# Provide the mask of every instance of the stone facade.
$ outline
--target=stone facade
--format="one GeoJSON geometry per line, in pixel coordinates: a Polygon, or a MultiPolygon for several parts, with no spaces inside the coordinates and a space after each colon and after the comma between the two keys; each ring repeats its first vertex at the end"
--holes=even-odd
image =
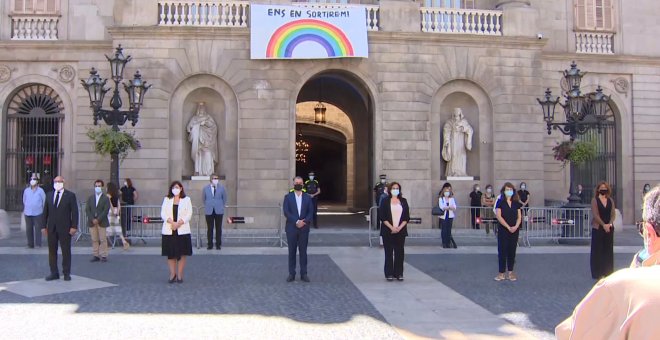
{"type": "MultiPolygon", "coordinates": [[[[389,0],[379,1],[379,31],[369,31],[369,58],[301,61],[249,60],[249,27],[159,27],[158,0],[62,0],[58,41],[11,40],[11,7],[5,3],[0,11],[0,97],[3,101],[3,125],[7,114],[7,101],[23,85],[37,83],[49,86],[62,97],[65,117],[61,135],[64,154],[61,170],[72,189],[86,193],[96,178],[108,179],[110,161],[95,154],[85,132],[93,125],[88,96],[77,79],[86,77],[93,66],[106,78],[110,71],[105,57],[118,43],[135,59],[126,66],[126,79],[138,69],[153,86],[147,94],[138,125],[133,129],[143,146],[121,164],[121,177],[131,177],[141,193],[140,204],[158,204],[170,181],[190,176],[189,152],[184,129],[197,101],[206,101],[219,127],[220,163],[217,172],[225,176],[231,204],[250,206],[277,206],[295,174],[295,124],[310,121],[296,112],[297,103],[316,100],[316,92],[308,86],[320,77],[334,81],[327,92],[339,94],[323,99],[344,111],[334,128],[346,136],[349,158],[355,159],[348,168],[347,189],[353,208],[370,206],[371,188],[381,172],[400,182],[416,217],[430,218],[430,208],[444,180],[440,133],[453,108],[460,107],[476,131],[467,169],[483,185],[490,183],[498,189],[505,181],[526,182],[532,193],[532,206],[541,206],[548,200],[564,200],[568,189],[568,174],[550,155],[554,143],[565,138],[555,133],[548,137],[537,100],[547,87],[559,94],[561,73],[574,60],[587,72],[582,87],[593,91],[600,84],[612,98],[616,112],[618,204],[627,223],[637,218],[643,183],[658,183],[660,159],[656,133],[660,126],[660,47],[652,43],[660,10],[653,0],[636,0],[632,7],[615,1],[618,21],[613,55],[576,54],[572,1],[477,1],[479,8],[503,11],[502,36],[421,33],[419,3],[389,0]],[[75,73],[74,81],[62,76],[62,66],[70,66],[63,74],[75,73]]],[[[467,194],[475,181],[453,182],[460,204],[467,205],[467,194]]],[[[6,167],[0,167],[0,179],[7,175],[6,167]]],[[[5,142],[7,130],[1,129],[0,140],[5,142]]],[[[2,147],[0,157],[5,160],[8,151],[2,147]]]]}

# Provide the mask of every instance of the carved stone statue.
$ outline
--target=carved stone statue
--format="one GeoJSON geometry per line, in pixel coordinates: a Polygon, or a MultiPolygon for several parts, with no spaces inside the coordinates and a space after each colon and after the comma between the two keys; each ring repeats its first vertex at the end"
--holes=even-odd
{"type": "Polygon", "coordinates": [[[455,108],[453,114],[452,118],[445,123],[443,129],[443,135],[442,158],[447,162],[446,171],[446,176],[459,177],[464,177],[468,176],[466,172],[467,168],[467,151],[472,150],[472,143],[473,129],[463,115],[461,108],[455,108]]]}
{"type": "Polygon", "coordinates": [[[208,176],[214,173],[215,163],[218,163],[217,150],[217,140],[218,130],[217,125],[213,119],[206,111],[206,106],[204,102],[198,103],[196,114],[190,120],[187,126],[187,131],[189,134],[189,140],[192,144],[191,151],[191,157],[194,163],[194,175],[208,176]]]}

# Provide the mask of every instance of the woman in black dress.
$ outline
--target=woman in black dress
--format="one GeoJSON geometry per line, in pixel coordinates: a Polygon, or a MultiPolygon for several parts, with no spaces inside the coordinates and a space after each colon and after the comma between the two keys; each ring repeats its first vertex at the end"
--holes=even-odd
{"type": "Polygon", "coordinates": [[[125,238],[127,235],[127,231],[132,229],[132,221],[133,217],[132,210],[132,206],[135,205],[138,198],[138,194],[137,190],[133,185],[131,178],[126,178],[124,182],[124,186],[120,187],[121,195],[121,220],[122,234],[125,238]]]}
{"type": "Polygon", "coordinates": [[[611,197],[611,187],[607,182],[601,181],[596,187],[595,197],[591,200],[591,207],[593,219],[592,224],[591,252],[590,261],[592,279],[600,279],[607,276],[613,272],[613,240],[614,228],[613,223],[616,217],[616,213],[614,201],[611,197]]]}
{"type": "Polygon", "coordinates": [[[499,223],[497,229],[499,272],[495,279],[497,281],[508,279],[516,282],[517,278],[513,271],[514,267],[520,227],[522,220],[521,210],[522,206],[513,184],[507,182],[501,189],[501,197],[496,204],[496,216],[499,223]],[[508,270],[508,274],[505,278],[505,270],[508,270]]]}
{"type": "Polygon", "coordinates": [[[171,185],[167,195],[164,199],[161,209],[161,217],[163,221],[162,234],[162,256],[167,256],[169,272],[169,283],[177,282],[182,284],[186,260],[186,256],[192,255],[192,247],[190,221],[193,215],[193,210],[190,198],[186,196],[182,184],[175,180],[171,185]]]}

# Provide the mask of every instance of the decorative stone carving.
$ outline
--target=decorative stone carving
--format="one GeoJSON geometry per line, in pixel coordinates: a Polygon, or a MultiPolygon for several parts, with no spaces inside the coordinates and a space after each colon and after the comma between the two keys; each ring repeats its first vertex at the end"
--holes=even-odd
{"type": "Polygon", "coordinates": [[[10,80],[12,75],[12,69],[6,65],[0,65],[0,83],[4,83],[10,80]]]}
{"type": "Polygon", "coordinates": [[[197,108],[197,112],[190,120],[187,126],[187,130],[191,144],[191,157],[194,163],[194,175],[208,176],[214,173],[215,163],[218,163],[217,142],[217,138],[218,130],[217,125],[213,119],[206,111],[206,106],[204,102],[199,102],[197,108]]]}
{"type": "Polygon", "coordinates": [[[65,83],[68,83],[72,81],[75,77],[75,71],[73,67],[69,65],[63,65],[58,71],[58,76],[59,80],[65,83]]]}
{"type": "Polygon", "coordinates": [[[453,114],[452,118],[445,123],[443,129],[443,135],[442,158],[447,162],[446,173],[447,177],[467,177],[467,152],[472,149],[472,143],[473,129],[463,115],[461,108],[455,108],[453,114]]]}
{"type": "Polygon", "coordinates": [[[615,90],[619,93],[625,94],[627,98],[627,96],[629,91],[629,82],[626,78],[622,77],[618,77],[610,81],[614,84],[615,90]]]}

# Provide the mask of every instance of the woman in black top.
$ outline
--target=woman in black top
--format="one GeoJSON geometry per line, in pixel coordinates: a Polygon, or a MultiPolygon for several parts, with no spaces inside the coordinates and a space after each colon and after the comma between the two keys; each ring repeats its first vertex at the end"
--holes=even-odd
{"type": "Polygon", "coordinates": [[[387,281],[392,281],[396,279],[403,282],[404,245],[407,234],[407,224],[409,220],[409,207],[406,199],[402,197],[400,184],[396,182],[391,182],[388,187],[388,197],[382,200],[378,210],[378,216],[381,222],[380,236],[382,236],[385,255],[384,273],[387,281]]]}
{"type": "Polygon", "coordinates": [[[121,210],[121,215],[122,235],[125,237],[127,234],[127,230],[131,230],[132,216],[132,207],[135,203],[138,197],[138,192],[133,186],[131,178],[126,178],[124,184],[120,189],[121,193],[121,203],[123,207],[121,210]]]}
{"type": "Polygon", "coordinates": [[[611,188],[607,182],[601,181],[596,188],[595,196],[592,200],[591,205],[592,214],[593,218],[592,223],[592,229],[591,252],[590,260],[592,279],[599,279],[607,276],[613,272],[613,240],[614,228],[613,223],[616,217],[616,212],[614,202],[611,196],[611,188]]]}
{"type": "Polygon", "coordinates": [[[478,184],[474,184],[473,189],[469,196],[470,197],[471,215],[471,223],[473,229],[480,229],[480,224],[476,221],[481,216],[480,212],[482,193],[480,189],[478,184]]]}
{"type": "Polygon", "coordinates": [[[519,199],[523,209],[523,213],[525,216],[529,207],[530,193],[531,192],[527,191],[527,186],[525,182],[521,182],[520,185],[520,191],[519,189],[517,193],[518,193],[519,199]]]}
{"type": "Polygon", "coordinates": [[[504,184],[501,190],[502,199],[498,200],[496,207],[496,216],[499,223],[497,236],[498,242],[498,250],[499,272],[495,279],[497,281],[501,281],[507,278],[512,281],[516,281],[517,277],[513,271],[519,235],[519,230],[522,220],[521,208],[522,206],[516,193],[515,187],[510,182],[504,184]],[[505,272],[508,268],[508,276],[505,278],[505,272]]]}

